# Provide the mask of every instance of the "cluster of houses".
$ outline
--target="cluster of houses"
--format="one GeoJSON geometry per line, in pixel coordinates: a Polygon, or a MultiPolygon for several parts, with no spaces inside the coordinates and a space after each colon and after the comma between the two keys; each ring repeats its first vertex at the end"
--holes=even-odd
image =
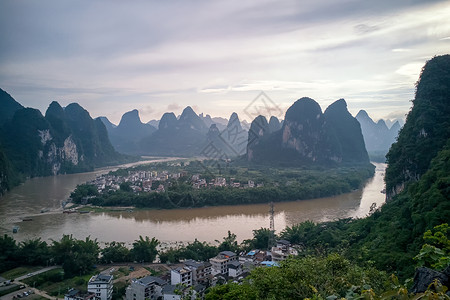
{"type": "Polygon", "coordinates": [[[199,174],[196,174],[191,177],[192,186],[195,188],[219,187],[223,187],[227,186],[235,188],[245,188],[264,187],[263,183],[259,183],[257,184],[252,180],[248,180],[248,182],[242,184],[242,183],[235,180],[235,178],[230,178],[229,183],[227,183],[226,179],[223,177],[218,177],[211,179],[208,183],[206,179],[202,178],[201,178],[199,174]]]}
{"type": "MultiPolygon", "coordinates": [[[[174,173],[170,173],[167,171],[128,171],[128,176],[122,176],[107,174],[102,175],[88,183],[96,186],[99,193],[106,192],[110,190],[119,190],[122,183],[127,182],[131,183],[130,188],[135,192],[164,192],[166,187],[166,181],[170,179],[178,179],[189,174],[185,171],[174,173]]],[[[211,179],[208,183],[205,178],[201,178],[200,174],[191,175],[191,183],[194,188],[223,187],[227,186],[235,188],[247,188],[262,187],[263,183],[256,184],[252,179],[245,183],[237,182],[234,178],[230,178],[228,184],[224,177],[218,177],[211,179]]]]}
{"type": "MultiPolygon", "coordinates": [[[[288,241],[280,239],[270,251],[253,250],[239,255],[230,251],[222,251],[217,256],[212,258],[207,262],[202,262],[191,260],[187,260],[173,268],[170,273],[162,277],[148,276],[141,278],[136,278],[132,279],[126,290],[126,300],[145,300],[150,299],[179,300],[188,298],[193,299],[203,299],[204,293],[208,286],[213,286],[219,283],[234,282],[239,282],[246,277],[253,268],[258,267],[277,267],[278,263],[291,255],[298,255],[297,249],[288,241]]],[[[87,293],[81,293],[76,290],[72,290],[65,296],[65,300],[111,300],[113,285],[113,275],[101,275],[94,276],[89,280],[87,293]]]]}
{"type": "Polygon", "coordinates": [[[175,173],[170,173],[167,171],[128,171],[128,176],[122,176],[106,174],[99,176],[95,179],[88,183],[95,185],[99,193],[111,190],[116,190],[120,189],[120,184],[127,182],[131,183],[130,188],[135,192],[149,192],[153,191],[158,192],[164,192],[165,190],[164,182],[171,178],[177,179],[183,176],[188,176],[186,171],[175,173]],[[154,186],[154,182],[158,183],[156,187],[154,186]]]}

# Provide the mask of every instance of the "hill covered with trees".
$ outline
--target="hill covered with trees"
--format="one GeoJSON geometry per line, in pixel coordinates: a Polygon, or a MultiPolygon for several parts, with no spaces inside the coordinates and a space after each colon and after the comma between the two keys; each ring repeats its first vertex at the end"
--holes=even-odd
{"type": "Polygon", "coordinates": [[[39,110],[31,108],[24,108],[8,94],[1,90],[0,106],[7,108],[8,112],[2,110],[0,122],[0,194],[17,184],[21,178],[79,172],[91,170],[95,167],[129,161],[130,157],[122,155],[115,151],[109,140],[105,126],[100,120],[93,120],[87,111],[75,102],[63,108],[56,102],[51,102],[44,117],[39,110]]]}

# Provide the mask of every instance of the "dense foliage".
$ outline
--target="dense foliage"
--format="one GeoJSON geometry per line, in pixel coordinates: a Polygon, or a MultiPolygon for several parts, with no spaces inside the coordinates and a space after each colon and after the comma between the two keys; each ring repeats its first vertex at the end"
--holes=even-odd
{"type": "Polygon", "coordinates": [[[140,236],[133,244],[131,250],[126,248],[123,243],[113,242],[109,243],[105,248],[100,249],[99,244],[96,239],[91,239],[88,237],[84,240],[79,240],[74,238],[70,235],[65,235],[58,241],[53,241],[50,245],[38,238],[24,241],[17,244],[15,240],[8,235],[4,235],[0,240],[0,273],[9,270],[18,266],[30,266],[41,265],[39,266],[58,264],[62,265],[65,277],[87,274],[98,262],[111,263],[136,261],[141,262],[153,262],[157,256],[158,252],[156,248],[160,242],[154,238],[144,237],[140,236]]]}
{"type": "Polygon", "coordinates": [[[388,289],[388,277],[386,273],[379,271],[372,267],[368,267],[362,268],[352,263],[338,254],[331,254],[325,257],[315,256],[311,256],[294,259],[289,259],[281,262],[279,267],[255,268],[242,284],[231,284],[223,285],[212,288],[205,298],[207,299],[286,299],[325,298],[329,296],[334,296],[338,298],[344,297],[350,292],[356,293],[362,290],[369,290],[379,293],[388,289]]]}
{"type": "Polygon", "coordinates": [[[136,159],[117,153],[111,145],[104,124],[99,120],[93,120],[85,109],[75,103],[70,104],[64,109],[56,102],[51,103],[44,117],[39,110],[31,108],[24,108],[2,90],[0,90],[0,102],[2,109],[0,116],[0,195],[6,190],[19,183],[21,178],[88,171],[95,167],[126,162],[136,159]],[[6,102],[3,96],[5,94],[9,97],[6,102]]]}
{"type": "Polygon", "coordinates": [[[413,101],[413,106],[407,117],[406,122],[399,134],[398,138],[398,142],[393,144],[387,156],[388,166],[386,173],[386,191],[394,195],[406,182],[418,180],[428,169],[431,161],[447,142],[450,137],[450,107],[449,103],[450,95],[450,55],[442,55],[434,58],[427,62],[423,69],[417,85],[416,95],[413,101]]]}
{"type": "MultiPolygon", "coordinates": [[[[300,200],[331,196],[353,191],[361,187],[365,180],[373,175],[374,168],[371,164],[358,167],[352,167],[328,169],[314,169],[306,170],[287,168],[261,168],[225,167],[216,172],[217,176],[224,176],[228,183],[232,176],[238,182],[247,182],[251,179],[265,186],[254,188],[212,187],[196,189],[192,186],[189,176],[169,181],[164,192],[148,192],[134,193],[131,189],[124,187],[116,191],[109,191],[98,195],[94,186],[87,184],[79,185],[70,197],[76,203],[81,203],[83,197],[92,196],[87,202],[101,206],[132,206],[148,208],[165,208],[163,209],[223,205],[249,204],[300,200]]],[[[208,172],[203,171],[202,178],[214,178],[213,169],[208,172]]],[[[190,174],[196,174],[191,171],[192,167],[186,167],[190,174]]],[[[127,174],[128,170],[123,170],[119,173],[127,174]]]]}

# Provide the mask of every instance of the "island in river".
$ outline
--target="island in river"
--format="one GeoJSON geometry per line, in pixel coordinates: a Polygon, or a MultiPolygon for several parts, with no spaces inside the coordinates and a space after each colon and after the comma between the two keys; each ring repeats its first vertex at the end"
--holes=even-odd
{"type": "Polygon", "coordinates": [[[206,162],[173,161],[175,162],[162,162],[125,169],[121,169],[99,177],[92,181],[79,186],[71,195],[73,202],[79,204],[92,204],[98,206],[133,206],[141,208],[160,208],[165,209],[203,207],[208,206],[250,204],[301,200],[332,196],[350,192],[357,189],[361,188],[367,179],[373,176],[375,167],[370,164],[365,164],[332,168],[303,168],[275,167],[235,164],[225,164],[212,168],[205,168],[206,162]]]}

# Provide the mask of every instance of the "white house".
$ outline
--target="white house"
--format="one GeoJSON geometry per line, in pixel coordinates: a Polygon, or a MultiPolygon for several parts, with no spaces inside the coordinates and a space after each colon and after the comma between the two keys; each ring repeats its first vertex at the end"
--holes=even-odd
{"type": "Polygon", "coordinates": [[[175,285],[179,284],[184,286],[187,287],[191,286],[193,283],[193,273],[191,269],[187,267],[181,267],[171,270],[171,285],[175,285]]]}
{"type": "Polygon", "coordinates": [[[130,284],[126,290],[126,300],[138,300],[157,299],[163,295],[162,292],[163,287],[167,284],[167,282],[159,278],[151,276],[147,276],[139,279],[132,279],[130,284]]]}
{"type": "Polygon", "coordinates": [[[238,261],[232,261],[228,263],[228,276],[233,278],[237,277],[243,273],[243,271],[242,264],[238,261]]]}
{"type": "Polygon", "coordinates": [[[88,292],[94,293],[95,295],[95,300],[111,300],[112,298],[113,286],[113,276],[111,275],[97,274],[99,275],[92,276],[89,281],[88,284],[88,292]]]}
{"type": "Polygon", "coordinates": [[[212,271],[212,275],[223,274],[227,274],[228,272],[228,265],[229,263],[234,261],[238,261],[238,257],[234,252],[228,251],[221,251],[216,257],[212,258],[209,260],[211,264],[212,271]]]}
{"type": "Polygon", "coordinates": [[[298,251],[294,248],[292,246],[290,242],[286,240],[278,240],[276,246],[271,248],[272,260],[273,261],[278,262],[284,260],[290,256],[291,255],[296,256],[298,255],[298,251]]]}

